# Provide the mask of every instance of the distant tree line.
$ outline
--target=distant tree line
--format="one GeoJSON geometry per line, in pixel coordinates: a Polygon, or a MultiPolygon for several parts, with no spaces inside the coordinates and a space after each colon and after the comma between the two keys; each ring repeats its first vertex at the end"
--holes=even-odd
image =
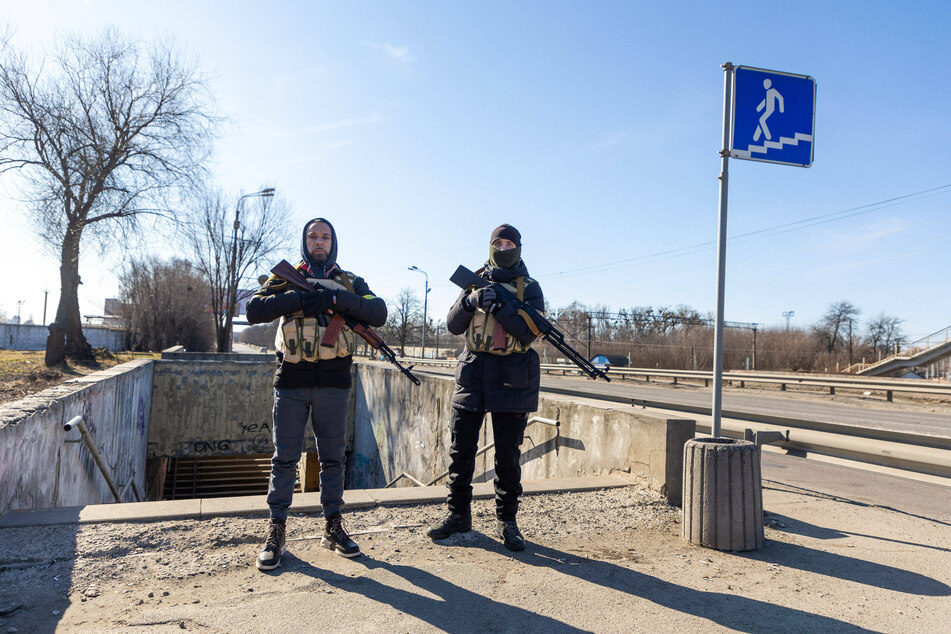
{"type": "MultiPolygon", "coordinates": [[[[831,303],[822,317],[813,324],[801,327],[767,326],[760,324],[728,322],[724,334],[724,369],[745,369],[826,372],[842,371],[859,362],[872,363],[892,353],[907,342],[901,327],[902,319],[882,313],[861,320],[862,311],[848,300],[831,303]]],[[[587,358],[602,354],[629,359],[630,366],[707,370],[712,369],[714,324],[712,315],[704,315],[689,306],[635,306],[615,311],[604,305],[586,306],[578,301],[561,308],[546,307],[546,317],[564,333],[567,342],[587,358]]],[[[422,302],[411,288],[405,286],[389,304],[388,323],[378,331],[399,355],[419,355],[423,328],[422,302]]],[[[465,344],[464,336],[453,336],[446,331],[445,323],[430,317],[426,326],[426,357],[452,358],[461,352],[465,344]]],[[[275,327],[244,330],[242,339],[254,344],[273,346],[275,327]]],[[[555,363],[563,355],[550,344],[541,340],[534,345],[544,362],[555,363]]]]}
{"type": "MultiPolygon", "coordinates": [[[[724,368],[821,372],[834,372],[864,361],[870,363],[890,354],[905,342],[900,319],[882,312],[866,320],[860,320],[861,310],[846,300],[829,305],[824,315],[814,324],[799,328],[729,323],[724,332],[724,368]]],[[[665,307],[640,306],[612,311],[603,306],[588,307],[576,302],[565,308],[550,311],[548,316],[565,335],[570,344],[588,358],[600,354],[627,357],[633,367],[710,370],[713,363],[713,319],[687,306],[665,307]]],[[[543,342],[537,346],[545,361],[555,362],[561,354],[556,349],[543,342]]]]}

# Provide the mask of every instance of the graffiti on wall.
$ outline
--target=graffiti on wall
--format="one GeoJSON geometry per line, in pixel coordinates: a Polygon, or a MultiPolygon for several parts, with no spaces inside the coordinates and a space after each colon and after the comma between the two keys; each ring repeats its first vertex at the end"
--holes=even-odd
{"type": "Polygon", "coordinates": [[[184,455],[205,455],[264,454],[272,452],[271,435],[271,426],[267,423],[250,423],[238,422],[237,425],[241,435],[237,438],[223,438],[190,440],[182,443],[182,448],[184,455]]]}

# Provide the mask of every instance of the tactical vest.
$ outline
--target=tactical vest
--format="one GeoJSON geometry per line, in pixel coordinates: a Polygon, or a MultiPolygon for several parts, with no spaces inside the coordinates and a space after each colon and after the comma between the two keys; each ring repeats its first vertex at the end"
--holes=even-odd
{"type": "MultiPolygon", "coordinates": [[[[313,362],[341,357],[351,356],[355,350],[355,336],[349,327],[345,326],[341,329],[332,347],[319,345],[333,316],[325,312],[314,317],[304,317],[302,310],[290,315],[281,317],[275,340],[275,348],[281,352],[285,363],[313,362]]],[[[353,292],[352,280],[356,277],[352,272],[340,271],[332,278],[344,286],[348,291],[353,292]]],[[[310,283],[314,283],[315,279],[309,278],[310,283]]]]}
{"type": "MultiPolygon", "coordinates": [[[[504,356],[512,354],[524,354],[530,349],[530,345],[524,344],[504,330],[498,323],[494,316],[481,308],[477,308],[469,323],[466,334],[466,348],[474,352],[486,352],[492,354],[504,356]],[[504,336],[504,346],[496,344],[495,339],[500,336],[504,336]]],[[[524,286],[535,283],[533,279],[519,276],[512,282],[516,284],[502,283],[503,287],[515,294],[519,300],[524,300],[524,286]]]]}

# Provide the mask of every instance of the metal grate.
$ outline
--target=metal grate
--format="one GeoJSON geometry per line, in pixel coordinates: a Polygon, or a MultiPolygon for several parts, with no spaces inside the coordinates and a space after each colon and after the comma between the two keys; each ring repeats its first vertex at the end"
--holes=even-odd
{"type": "MultiPolygon", "coordinates": [[[[170,458],[166,474],[163,498],[168,500],[202,498],[224,497],[248,495],[263,495],[267,493],[270,468],[270,455],[247,455],[243,456],[192,457],[170,458]]],[[[301,491],[298,471],[298,477],[295,481],[295,492],[301,491]]]]}

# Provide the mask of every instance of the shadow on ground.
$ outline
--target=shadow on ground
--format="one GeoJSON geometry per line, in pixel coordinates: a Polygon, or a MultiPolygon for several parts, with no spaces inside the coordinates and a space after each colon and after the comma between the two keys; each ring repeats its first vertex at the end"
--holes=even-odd
{"type": "Polygon", "coordinates": [[[840,539],[850,537],[858,537],[883,541],[890,543],[947,552],[951,552],[951,548],[917,542],[896,539],[882,536],[830,528],[816,525],[793,518],[770,512],[768,518],[772,527],[776,530],[787,533],[799,535],[819,540],[840,539]]]}
{"type": "MultiPolygon", "coordinates": [[[[524,553],[511,553],[493,540],[480,538],[475,545],[527,564],[579,579],[588,583],[646,600],[674,611],[698,617],[741,632],[761,632],[766,624],[787,623],[802,631],[866,632],[870,631],[844,621],[737,595],[689,588],[614,564],[582,557],[538,544],[530,544],[524,553]]],[[[551,632],[571,632],[584,631],[557,619],[504,603],[471,591],[425,570],[364,557],[354,560],[370,570],[383,570],[401,578],[434,598],[392,587],[365,576],[351,577],[315,567],[304,561],[295,558],[294,572],[322,581],[343,591],[357,593],[419,619],[446,632],[468,632],[499,627],[551,632]]],[[[878,579],[880,573],[892,575],[885,588],[910,583],[926,593],[936,595],[946,593],[947,587],[933,580],[885,566],[872,568],[870,564],[825,553],[811,552],[808,557],[814,561],[817,554],[820,566],[844,567],[852,572],[847,578],[878,579]]],[[[793,562],[806,554],[788,549],[780,551],[780,562],[795,568],[793,562]]],[[[631,623],[617,623],[622,627],[635,625],[631,623]]]]}

